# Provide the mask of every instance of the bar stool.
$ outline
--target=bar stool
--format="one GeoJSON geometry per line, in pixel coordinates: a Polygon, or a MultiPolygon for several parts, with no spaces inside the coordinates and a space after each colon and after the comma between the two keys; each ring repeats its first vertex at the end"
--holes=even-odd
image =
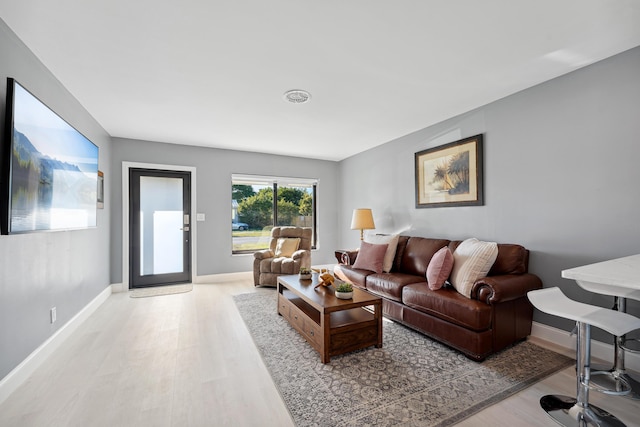
{"type": "MultiPolygon", "coordinates": [[[[565,426],[626,426],[618,418],[604,410],[588,403],[590,384],[590,327],[594,326],[616,336],[622,336],[631,331],[640,328],[640,319],[628,314],[574,301],[565,296],[557,286],[528,292],[528,298],[535,307],[542,312],[576,321],[577,332],[576,367],[577,392],[575,398],[559,395],[545,395],[540,400],[540,405],[554,420],[565,426]]],[[[630,392],[630,386],[622,379],[623,390],[610,391],[614,394],[621,394],[630,392]]]]}
{"type": "MultiPolygon", "coordinates": [[[[599,375],[593,378],[592,382],[602,386],[611,388],[620,385],[620,379],[626,381],[631,387],[631,392],[626,396],[635,400],[640,400],[640,383],[633,378],[626,372],[625,365],[625,350],[635,353],[640,353],[640,343],[637,339],[629,340],[624,336],[615,336],[614,343],[614,358],[613,367],[609,369],[599,367],[599,371],[609,373],[612,375],[599,375]]],[[[636,290],[617,286],[590,282],[580,280],[576,280],[577,284],[584,289],[588,291],[614,297],[614,304],[613,309],[622,312],[626,313],[626,300],[629,298],[640,301],[640,290],[636,290]]]]}

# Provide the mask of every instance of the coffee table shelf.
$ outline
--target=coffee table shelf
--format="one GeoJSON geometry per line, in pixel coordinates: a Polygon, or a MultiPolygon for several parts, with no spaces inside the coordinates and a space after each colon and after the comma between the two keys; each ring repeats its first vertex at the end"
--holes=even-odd
{"type": "Polygon", "coordinates": [[[278,277],[278,313],[284,317],[320,354],[322,363],[328,363],[332,356],[371,346],[382,347],[382,327],[381,298],[355,288],[353,300],[341,300],[335,297],[332,289],[323,287],[314,289],[317,283],[316,275],[312,280],[300,280],[297,275],[278,277]]]}
{"type": "Polygon", "coordinates": [[[289,291],[285,291],[283,296],[292,304],[297,308],[303,312],[308,318],[320,326],[320,313],[309,304],[305,302],[302,298],[297,297],[296,295],[289,291]]]}

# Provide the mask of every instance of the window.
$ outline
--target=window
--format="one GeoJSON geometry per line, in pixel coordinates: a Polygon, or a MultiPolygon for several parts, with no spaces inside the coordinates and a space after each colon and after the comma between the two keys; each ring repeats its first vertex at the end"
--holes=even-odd
{"type": "Polygon", "coordinates": [[[233,253],[245,253],[268,248],[271,230],[275,226],[296,226],[312,228],[312,248],[316,248],[317,239],[316,226],[316,198],[317,180],[305,179],[270,177],[233,174],[232,179],[232,215],[231,228],[233,245],[232,249],[233,253]]]}

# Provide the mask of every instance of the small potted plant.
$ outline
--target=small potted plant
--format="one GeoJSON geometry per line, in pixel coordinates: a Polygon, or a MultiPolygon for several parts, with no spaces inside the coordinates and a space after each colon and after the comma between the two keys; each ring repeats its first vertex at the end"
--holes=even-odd
{"type": "Polygon", "coordinates": [[[335,288],[335,296],[340,299],[351,299],[353,296],[353,287],[351,283],[343,282],[338,284],[337,284],[335,288]]]}
{"type": "Polygon", "coordinates": [[[310,280],[312,277],[311,269],[306,267],[301,267],[299,271],[299,278],[302,280],[310,280]]]}

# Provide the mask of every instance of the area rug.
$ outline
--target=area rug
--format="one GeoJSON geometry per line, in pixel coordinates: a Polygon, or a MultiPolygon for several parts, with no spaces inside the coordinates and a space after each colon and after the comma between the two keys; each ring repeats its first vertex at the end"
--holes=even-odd
{"type": "Polygon", "coordinates": [[[383,347],[379,349],[374,347],[334,357],[329,364],[321,364],[319,355],[277,312],[277,293],[272,289],[258,289],[254,292],[234,296],[235,303],[296,425],[302,426],[446,426],[454,424],[554,373],[574,363],[571,359],[528,342],[523,342],[488,358],[482,363],[473,362],[460,353],[399,324],[388,321],[383,321],[383,347]]]}
{"type": "Polygon", "coordinates": [[[138,298],[158,296],[169,295],[188,292],[192,291],[194,285],[190,284],[181,284],[179,285],[169,285],[153,287],[135,289],[129,293],[131,298],[138,298]]]}

